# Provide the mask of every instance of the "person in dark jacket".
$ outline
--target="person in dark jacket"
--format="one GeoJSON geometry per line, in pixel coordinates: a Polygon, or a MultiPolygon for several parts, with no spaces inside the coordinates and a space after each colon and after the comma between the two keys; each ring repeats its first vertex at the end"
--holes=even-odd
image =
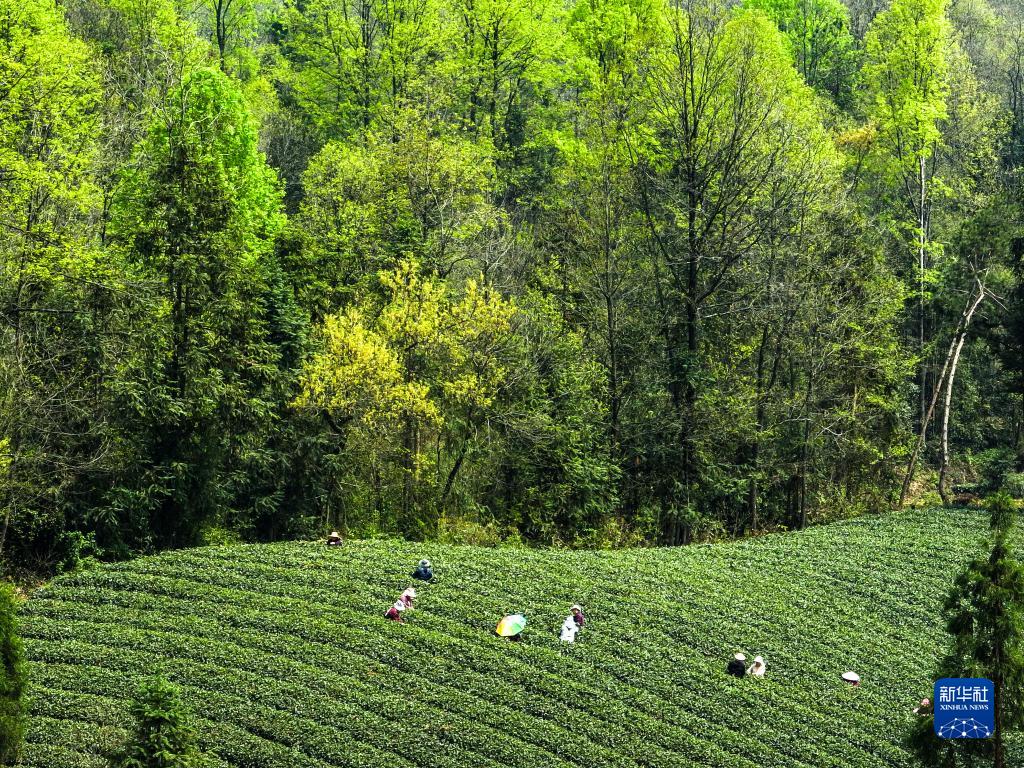
{"type": "Polygon", "coordinates": [[[341,546],[343,542],[342,538],[337,531],[331,531],[327,538],[326,542],[328,546],[341,546]]]}
{"type": "Polygon", "coordinates": [[[746,674],[746,664],[745,666],[746,656],[742,653],[736,653],[727,666],[727,674],[741,678],[743,678],[746,674]]]}
{"type": "Polygon", "coordinates": [[[412,577],[416,579],[429,582],[434,578],[431,562],[425,558],[419,561],[417,568],[412,572],[412,577]]]}

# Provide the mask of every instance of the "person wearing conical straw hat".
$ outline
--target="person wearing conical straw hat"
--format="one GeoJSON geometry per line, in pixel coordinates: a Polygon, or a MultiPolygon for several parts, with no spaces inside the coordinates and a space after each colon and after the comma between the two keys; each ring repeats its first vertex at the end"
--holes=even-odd
{"type": "Polygon", "coordinates": [[[860,675],[855,672],[851,671],[847,671],[842,674],[842,679],[853,687],[859,687],[861,682],[860,675]]]}
{"type": "Polygon", "coordinates": [[[747,674],[756,677],[762,678],[765,676],[766,668],[765,662],[762,656],[756,656],[753,663],[747,671],[747,674]]]}
{"type": "Polygon", "coordinates": [[[738,651],[728,663],[726,670],[727,674],[737,677],[742,678],[746,675],[746,656],[738,651]]]}
{"type": "Polygon", "coordinates": [[[400,599],[410,610],[413,606],[413,601],[416,599],[417,595],[415,588],[409,586],[401,595],[400,599]]]}
{"type": "Polygon", "coordinates": [[[405,601],[401,597],[385,612],[385,618],[400,623],[405,623],[402,615],[407,608],[405,601]]]}
{"type": "Polygon", "coordinates": [[[338,546],[342,545],[343,541],[341,535],[336,531],[331,531],[327,538],[326,544],[329,546],[338,546]]]}

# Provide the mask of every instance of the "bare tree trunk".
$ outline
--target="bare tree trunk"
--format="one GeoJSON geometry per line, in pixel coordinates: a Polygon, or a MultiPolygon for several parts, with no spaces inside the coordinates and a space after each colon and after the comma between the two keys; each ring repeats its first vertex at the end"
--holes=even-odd
{"type": "Polygon", "coordinates": [[[926,430],[926,399],[927,369],[925,358],[925,307],[924,303],[925,283],[926,251],[927,234],[926,229],[927,222],[926,215],[926,162],[923,154],[919,160],[920,169],[919,234],[918,250],[919,260],[919,292],[918,301],[919,329],[919,346],[920,430],[923,435],[926,430]]]}
{"type": "MultiPolygon", "coordinates": [[[[448,474],[437,505],[437,524],[443,516],[446,505],[454,486],[457,477],[463,465],[467,453],[472,432],[472,426],[475,415],[475,409],[470,407],[466,414],[467,433],[462,440],[455,461],[448,474]]],[[[438,452],[438,466],[440,466],[440,446],[438,452]]]]}
{"type": "Polygon", "coordinates": [[[18,499],[16,489],[16,468],[20,446],[16,430],[10,442],[9,451],[10,455],[8,460],[7,473],[8,499],[5,505],[2,526],[0,530],[0,558],[2,558],[9,528],[12,517],[16,512],[18,499]]]}
{"type": "Polygon", "coordinates": [[[985,298],[985,286],[978,278],[978,295],[967,317],[956,344],[945,387],[944,407],[941,446],[941,462],[938,486],[938,490],[944,504],[948,505],[949,501],[946,486],[950,457],[948,433],[953,389],[958,364],[967,333],[967,327],[974,312],[985,298]]]}
{"type": "Polygon", "coordinates": [[[752,532],[756,534],[758,529],[758,504],[759,486],[758,479],[761,439],[761,435],[766,418],[765,411],[765,400],[767,396],[764,390],[765,349],[768,343],[769,327],[767,323],[762,330],[762,336],[759,346],[756,367],[755,404],[755,433],[749,449],[749,469],[750,475],[748,487],[747,516],[750,521],[752,532]]]}
{"type": "Polygon", "coordinates": [[[953,363],[954,356],[958,357],[958,347],[962,347],[963,339],[975,312],[985,297],[985,290],[980,278],[975,277],[980,290],[976,297],[972,291],[969,301],[962,314],[947,353],[943,368],[934,389],[930,403],[922,423],[917,443],[911,455],[903,483],[898,506],[902,507],[905,503],[916,465],[926,440],[927,428],[933,415],[940,394],[946,381],[948,372],[953,363]]]}
{"type": "Polygon", "coordinates": [[[229,15],[233,0],[216,0],[214,5],[215,17],[215,32],[216,40],[219,56],[219,65],[222,71],[226,71],[226,49],[228,33],[229,15]]]}
{"type": "Polygon", "coordinates": [[[458,474],[463,464],[467,451],[469,441],[467,437],[462,442],[459,452],[454,463],[447,476],[443,490],[438,502],[437,509],[438,523],[443,516],[446,504],[451,492],[458,474]]]}
{"type": "Polygon", "coordinates": [[[611,433],[610,450],[614,460],[618,460],[620,440],[620,398],[618,333],[618,324],[616,300],[618,290],[618,278],[612,244],[611,178],[606,162],[603,181],[603,243],[604,273],[602,278],[606,318],[606,331],[608,338],[609,370],[608,389],[611,433]]]}
{"type": "MultiPolygon", "coordinates": [[[[9,460],[7,467],[7,479],[8,499],[4,509],[4,516],[0,533],[0,559],[4,552],[11,520],[17,511],[18,497],[16,489],[16,476],[18,460],[21,450],[21,425],[18,421],[17,408],[19,401],[17,393],[19,381],[24,363],[23,352],[22,303],[26,285],[26,270],[27,252],[23,249],[19,257],[18,276],[13,298],[12,315],[14,320],[13,357],[13,396],[10,402],[16,407],[10,431],[9,460]]],[[[33,230],[34,218],[30,213],[26,227],[26,240],[30,240],[33,230]]]]}
{"type": "Polygon", "coordinates": [[[807,475],[812,402],[814,389],[814,368],[812,355],[818,332],[816,328],[812,332],[811,351],[808,355],[807,368],[807,383],[805,397],[803,431],[800,454],[799,489],[799,511],[800,529],[807,528],[807,505],[806,501],[807,487],[807,475]]]}

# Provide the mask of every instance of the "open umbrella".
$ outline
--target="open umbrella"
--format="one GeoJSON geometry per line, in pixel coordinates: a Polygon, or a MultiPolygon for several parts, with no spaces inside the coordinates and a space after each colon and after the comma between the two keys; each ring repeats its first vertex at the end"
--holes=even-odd
{"type": "Polygon", "coordinates": [[[514,614],[503,618],[497,625],[496,632],[499,636],[506,637],[514,636],[522,632],[526,625],[527,621],[524,615],[518,614],[514,614]]]}

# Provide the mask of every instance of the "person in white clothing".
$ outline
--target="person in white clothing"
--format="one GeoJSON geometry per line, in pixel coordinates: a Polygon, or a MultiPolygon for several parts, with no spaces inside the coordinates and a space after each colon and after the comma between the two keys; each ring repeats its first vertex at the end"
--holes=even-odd
{"type": "Polygon", "coordinates": [[[766,666],[762,656],[757,656],[747,672],[751,676],[763,678],[765,676],[766,666]]]}
{"type": "Polygon", "coordinates": [[[573,643],[579,630],[579,626],[571,613],[562,624],[560,635],[560,639],[562,642],[573,643]]]}

